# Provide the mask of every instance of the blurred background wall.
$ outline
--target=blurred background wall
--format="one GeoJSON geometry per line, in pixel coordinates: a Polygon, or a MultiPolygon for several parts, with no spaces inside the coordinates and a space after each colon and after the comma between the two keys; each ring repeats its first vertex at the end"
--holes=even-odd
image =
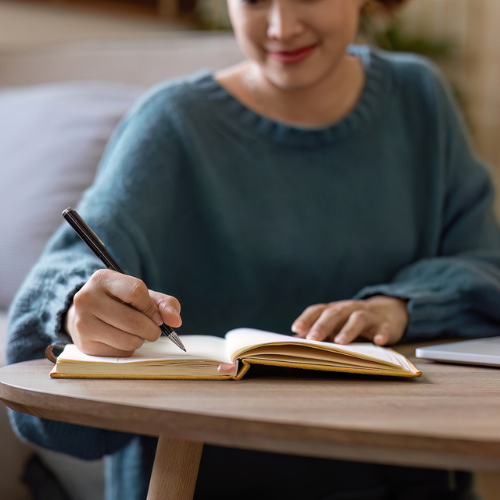
{"type": "MultiPolygon", "coordinates": [[[[477,150],[480,156],[489,163],[493,169],[497,186],[500,186],[500,0],[411,0],[401,13],[401,22],[408,32],[415,36],[450,40],[454,47],[449,58],[439,62],[448,76],[457,86],[463,97],[463,103],[477,150]]],[[[497,199],[497,209],[500,214],[500,200],[497,199]]]]}
{"type": "Polygon", "coordinates": [[[104,8],[97,2],[89,6],[58,1],[18,1],[0,1],[0,56],[37,49],[56,44],[77,40],[110,39],[127,37],[136,38],[161,36],[171,30],[182,29],[184,25],[179,19],[161,17],[153,11],[140,9],[136,10],[128,4],[117,2],[110,7],[103,1],[104,8]]]}

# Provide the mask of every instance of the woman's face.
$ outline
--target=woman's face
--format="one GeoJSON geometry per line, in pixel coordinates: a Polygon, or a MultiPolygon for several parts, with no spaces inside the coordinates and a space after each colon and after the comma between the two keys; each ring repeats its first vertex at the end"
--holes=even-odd
{"type": "Polygon", "coordinates": [[[237,40],[244,53],[257,65],[261,73],[276,86],[283,89],[297,89],[313,86],[336,72],[345,57],[346,47],[353,42],[357,32],[360,10],[366,0],[228,0],[229,12],[237,40]]]}

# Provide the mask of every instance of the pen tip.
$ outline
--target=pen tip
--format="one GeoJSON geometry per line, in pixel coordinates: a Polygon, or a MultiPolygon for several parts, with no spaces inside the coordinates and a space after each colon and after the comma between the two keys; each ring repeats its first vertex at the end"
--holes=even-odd
{"type": "Polygon", "coordinates": [[[169,338],[174,344],[185,352],[187,352],[183,344],[175,332],[171,331],[173,332],[169,335],[169,338]]]}

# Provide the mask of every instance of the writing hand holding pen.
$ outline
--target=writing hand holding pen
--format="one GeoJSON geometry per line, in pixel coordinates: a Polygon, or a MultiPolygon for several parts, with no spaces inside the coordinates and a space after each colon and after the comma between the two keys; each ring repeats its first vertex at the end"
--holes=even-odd
{"type": "Polygon", "coordinates": [[[64,326],[74,343],[81,351],[91,355],[102,356],[131,356],[146,340],[155,341],[163,334],[181,349],[185,351],[183,344],[170,326],[179,327],[182,322],[180,315],[180,302],[174,297],[148,290],[147,286],[139,279],[125,274],[123,270],[109,253],[102,242],[75,210],[68,208],[62,213],[65,219],[93,252],[109,269],[96,271],[85,285],[76,294],[66,316],[64,326]]]}
{"type": "Polygon", "coordinates": [[[66,316],[65,327],[76,346],[84,353],[98,356],[129,357],[147,340],[152,342],[157,340],[161,334],[160,324],[165,323],[176,328],[181,326],[180,305],[176,298],[149,290],[141,280],[110,270],[103,269],[95,272],[84,286],[76,294],[66,316]]]}

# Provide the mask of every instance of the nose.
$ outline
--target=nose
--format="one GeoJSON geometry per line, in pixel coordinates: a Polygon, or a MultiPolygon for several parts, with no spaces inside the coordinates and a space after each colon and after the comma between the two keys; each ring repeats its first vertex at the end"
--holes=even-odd
{"type": "Polygon", "coordinates": [[[302,24],[298,16],[290,2],[279,0],[272,0],[269,12],[267,36],[272,39],[285,40],[292,38],[298,35],[302,32],[303,28],[302,24]]]}

